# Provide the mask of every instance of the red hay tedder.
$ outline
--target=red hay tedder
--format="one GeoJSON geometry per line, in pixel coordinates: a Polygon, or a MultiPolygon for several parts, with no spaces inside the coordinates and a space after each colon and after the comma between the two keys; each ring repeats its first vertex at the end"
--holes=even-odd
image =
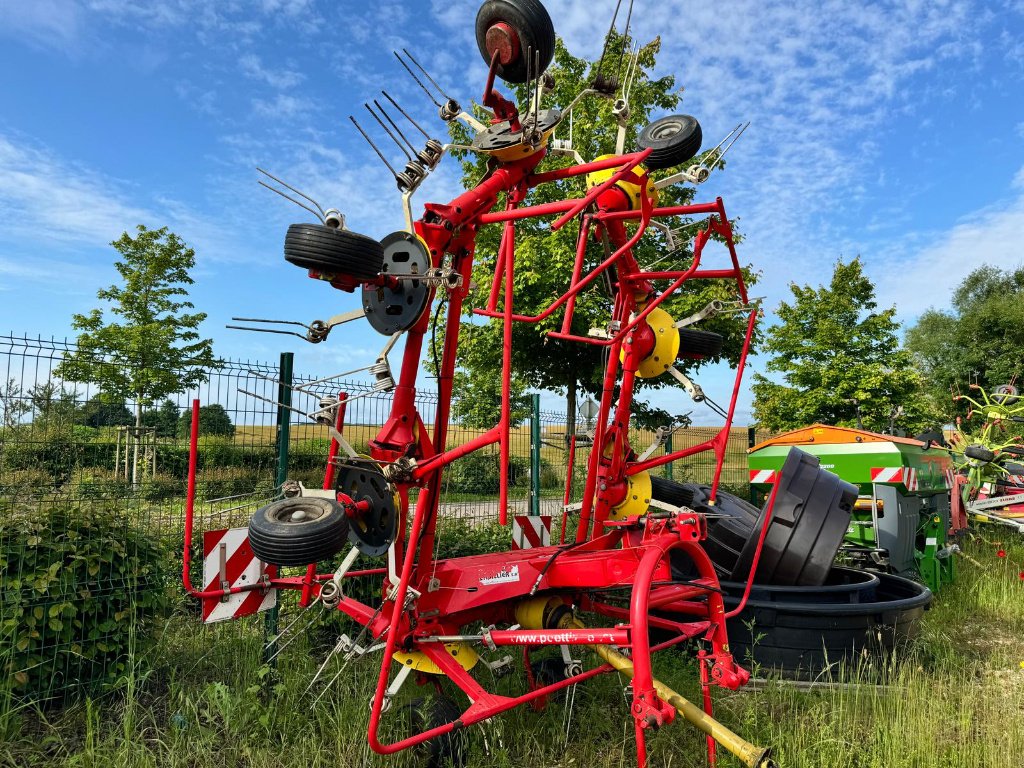
{"type": "MultiPolygon", "coordinates": [[[[715,512],[694,510],[682,499],[657,499],[649,471],[706,450],[715,456],[712,506],[758,308],[747,294],[723,201],[659,208],[657,188],[707,178],[707,162],[655,182],[650,172],[678,168],[696,156],[702,140],[697,120],[685,115],[660,118],[641,132],[636,152],[624,152],[625,120],[621,120],[616,155],[555,170],[539,170],[548,154],[572,152],[563,142],[553,147],[552,133],[580,98],[615,98],[620,84],[600,75],[565,111],[540,108],[545,72],[555,50],[551,19],[538,0],[487,0],[477,15],[477,39],[490,70],[482,102],[494,116],[485,126],[442,93],[441,117],[466,122],[476,135],[468,149],[490,157],[486,178],[447,204],[430,203],[414,223],[409,198],[451,146],[429,138],[396,176],[410,226],[380,241],[348,231],[338,211],[309,208],[323,223],[290,226],[285,243],[286,259],[339,289],[362,292],[363,309],[308,326],[307,341],[323,341],[333,326],[361,315],[391,340],[372,371],[381,391],[394,391],[390,415],[370,445],[370,456],[356,456],[342,437],[344,402],[324,407],[332,439],[324,491],[295,490],[256,512],[248,529],[249,544],[259,561],[279,567],[306,566],[305,575],[281,576],[269,567],[252,583],[198,591],[189,583],[198,411],[194,406],[184,571],[186,588],[205,601],[270,588],[300,590],[300,604],[342,611],[364,627],[363,635],[384,648],[369,720],[368,744],[381,754],[398,752],[433,739],[452,740],[461,729],[614,669],[630,677],[638,766],[648,765],[644,735],[681,715],[705,733],[710,764],[719,744],[751,767],[774,766],[769,749],[751,745],[712,717],[711,687],[739,688],[751,675],[733,660],[726,633],[726,614],[716,569],[702,545],[715,512]],[[497,444],[500,458],[499,521],[507,523],[513,323],[535,324],[561,311],[561,326],[549,336],[568,342],[606,347],[608,354],[581,504],[565,504],[561,544],[435,561],[441,477],[449,465],[472,452],[497,444]],[[673,374],[696,400],[703,393],[673,365],[681,355],[702,353],[686,342],[722,339],[676,322],[661,306],[688,282],[725,279],[735,285],[735,310],[747,314],[746,333],[723,426],[713,440],[655,457],[639,455],[628,438],[636,379],[673,374]],[[489,299],[475,314],[501,321],[503,333],[501,420],[485,433],[456,448],[447,445],[460,330],[479,229],[490,224],[503,228],[489,299]],[[515,307],[516,223],[529,217],[552,217],[552,230],[579,223],[575,265],[564,292],[538,315],[518,314],[515,307]],[[467,697],[459,707],[448,701],[423,731],[389,744],[381,738],[381,722],[401,684],[413,673],[423,683],[432,675],[446,675],[467,697]],[[685,269],[654,271],[639,264],[633,249],[658,220],[680,216],[706,216],[694,240],[692,259],[685,269]],[[652,652],[690,641],[698,643],[703,701],[695,705],[652,676],[652,652]],[[423,347],[435,301],[446,292],[444,346],[437,372],[437,407],[430,430],[414,405],[423,347]],[[473,670],[485,666],[475,649],[519,646],[527,673],[526,689],[517,697],[490,693],[473,670]],[[607,327],[583,336],[573,331],[577,298],[600,278],[611,283],[613,293],[607,327]],[[583,197],[530,206],[532,188],[571,177],[587,177],[588,190],[583,197]],[[529,652],[544,646],[561,646],[566,664],[553,682],[531,674],[529,652]],[[346,594],[346,579],[368,574],[381,579],[380,605],[365,604],[346,594]],[[529,85],[530,104],[520,108],[494,90],[495,77],[529,85]],[[404,353],[397,382],[391,378],[386,352],[404,334],[404,353]],[[704,268],[704,249],[713,238],[724,246],[725,266],[704,268]],[[571,646],[587,646],[600,660],[589,669],[571,659],[571,646]],[[609,243],[598,264],[587,257],[590,240],[609,243]],[[387,559],[381,567],[353,570],[359,556],[387,559]],[[670,553],[693,564],[685,579],[670,565],[670,553]],[[317,574],[315,562],[335,563],[335,571],[317,574]],[[628,603],[613,598],[629,591],[628,603]]],[[[776,498],[773,492],[752,539],[751,575],[756,571],[776,498]]]]}

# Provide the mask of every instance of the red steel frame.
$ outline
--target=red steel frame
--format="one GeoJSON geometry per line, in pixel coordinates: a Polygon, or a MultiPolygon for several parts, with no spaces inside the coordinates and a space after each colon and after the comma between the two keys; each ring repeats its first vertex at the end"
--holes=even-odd
{"type": "MultiPolygon", "coordinates": [[[[386,642],[367,735],[372,749],[390,754],[499,713],[612,669],[608,663],[512,698],[488,693],[433,637],[455,635],[472,623],[514,625],[516,603],[535,595],[557,595],[567,603],[620,622],[584,631],[525,629],[492,630],[489,643],[524,647],[597,642],[628,648],[634,665],[634,714],[639,765],[646,765],[645,729],[672,719],[676,712],[657,698],[651,670],[651,652],[695,637],[709,642],[712,650],[700,654],[705,711],[711,712],[710,684],[736,689],[750,678],[728,651],[724,607],[715,570],[699,542],[707,535],[704,518],[695,512],[614,522],[611,510],[625,498],[629,476],[702,451],[713,450],[716,461],[711,498],[716,492],[756,314],[751,310],[724,426],[710,441],[638,462],[627,435],[637,368],[654,347],[654,334],[643,320],[688,280],[724,279],[735,281],[737,298],[746,303],[748,297],[723,202],[657,208],[647,192],[648,175],[641,165],[649,150],[543,173],[534,173],[546,150],[541,149],[529,157],[497,166],[485,180],[447,204],[428,204],[415,228],[437,268],[447,256],[464,283],[450,292],[438,378],[438,400],[431,433],[414,406],[424,338],[429,329],[430,306],[408,332],[390,417],[370,445],[371,457],[381,462],[414,459],[412,474],[396,485],[402,508],[393,558],[400,566],[397,583],[390,583],[384,568],[345,575],[383,574],[383,605],[380,611],[346,596],[336,606],[386,642]],[[507,520],[512,322],[537,323],[564,307],[565,314],[556,338],[610,348],[578,524],[571,542],[553,546],[437,561],[433,559],[442,472],[447,465],[473,451],[498,443],[502,470],[498,514],[503,525],[507,520]],[[494,223],[504,227],[488,304],[475,313],[503,321],[502,379],[505,393],[499,424],[462,446],[446,448],[460,321],[469,286],[478,227],[494,223]],[[394,652],[420,651],[469,696],[470,704],[458,720],[393,743],[381,742],[379,728],[394,652]],[[580,233],[572,277],[566,291],[536,316],[514,312],[515,221],[555,215],[554,230],[579,217],[580,233]],[[654,219],[681,215],[709,215],[695,239],[692,263],[685,270],[643,271],[631,251],[654,219]],[[616,292],[612,314],[620,329],[606,339],[575,335],[572,328],[576,297],[607,270],[614,267],[616,292]],[[580,198],[522,207],[530,189],[537,185],[613,168],[613,175],[580,198]],[[671,579],[667,554],[680,548],[695,564],[699,577],[684,584],[658,585],[671,579]],[[703,248],[714,235],[725,243],[732,266],[725,269],[701,269],[703,248]],[[587,240],[606,235],[616,250],[597,266],[586,270],[587,240]],[[600,591],[632,585],[629,610],[603,602],[600,591]],[[689,623],[648,616],[652,606],[693,615],[689,623]],[[670,641],[651,647],[647,636],[651,625],[678,633],[670,641]],[[618,185],[621,180],[639,185],[639,208],[618,185]],[[420,492],[407,530],[409,491],[416,486],[420,492]],[[518,579],[483,585],[497,574],[514,572],[518,579]],[[505,195],[505,210],[494,211],[500,195],[505,195]]],[[[195,450],[199,407],[194,403],[183,577],[186,588],[198,597],[222,596],[223,590],[195,591],[189,580],[195,482],[195,450]]],[[[331,574],[317,575],[311,565],[304,576],[272,578],[272,587],[301,590],[301,604],[308,605],[331,574]]],[[[331,488],[336,448],[332,445],[324,488],[331,488]]],[[[709,738],[709,759],[714,764],[714,742],[709,738]]],[[[344,421],[343,397],[336,427],[344,421]]],[[[251,584],[229,592],[263,587],[251,584]]]]}

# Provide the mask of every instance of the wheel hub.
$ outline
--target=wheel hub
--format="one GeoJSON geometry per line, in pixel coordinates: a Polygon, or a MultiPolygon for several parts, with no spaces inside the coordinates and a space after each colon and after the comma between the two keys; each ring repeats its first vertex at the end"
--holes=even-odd
{"type": "Polygon", "coordinates": [[[485,36],[485,43],[487,51],[492,58],[497,51],[498,57],[498,64],[505,66],[513,62],[520,55],[520,41],[517,32],[508,24],[504,22],[498,22],[488,29],[485,36]]]}

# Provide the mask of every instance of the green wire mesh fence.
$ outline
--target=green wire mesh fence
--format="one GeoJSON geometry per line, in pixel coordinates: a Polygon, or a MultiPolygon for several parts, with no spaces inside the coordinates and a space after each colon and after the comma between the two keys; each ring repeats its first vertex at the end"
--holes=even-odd
{"type": "MultiPolygon", "coordinates": [[[[362,454],[390,412],[390,396],[360,381],[322,380],[311,374],[293,374],[292,411],[278,408],[280,364],[225,360],[207,372],[206,382],[196,390],[141,407],[141,424],[137,424],[136,403],[114,401],[91,384],[59,380],[53,373],[65,355],[74,351],[73,341],[10,336],[0,337],[0,695],[55,701],[83,691],[93,692],[133,673],[138,666],[161,667],[160,652],[188,643],[203,650],[190,656],[190,669],[165,671],[248,685],[256,678],[275,635],[295,616],[294,594],[282,599],[280,624],[253,617],[211,626],[200,625],[196,601],[184,598],[180,583],[191,400],[201,400],[193,581],[200,584],[202,531],[245,526],[253,511],[277,495],[280,457],[287,456],[287,478],[320,488],[329,441],[326,428],[301,415],[317,410],[321,396],[347,395],[344,436],[362,454]],[[283,423],[288,425],[286,446],[280,444],[283,423]]],[[[509,546],[510,532],[497,525],[500,472],[497,445],[458,460],[443,476],[437,555],[454,556],[509,546]]],[[[569,442],[564,414],[535,408],[533,418],[513,428],[509,474],[509,517],[534,512],[554,517],[552,537],[558,537],[568,468],[569,442]]],[[[744,426],[730,433],[722,487],[746,496],[748,430],[744,426]]],[[[714,464],[709,453],[660,467],[654,472],[681,481],[711,483],[714,464]]],[[[344,625],[319,619],[288,652],[331,644],[344,625]]],[[[693,427],[678,431],[654,455],[700,443],[716,433],[713,428],[693,427]]],[[[583,439],[576,448],[570,501],[580,501],[589,447],[583,439]]],[[[454,423],[447,438],[450,446],[461,444],[487,430],[454,423]]],[[[430,430],[438,399],[429,391],[419,393],[416,406],[430,430]]],[[[655,440],[655,433],[636,430],[630,437],[639,451],[655,440]]],[[[356,585],[372,593],[380,584],[356,585]]]]}

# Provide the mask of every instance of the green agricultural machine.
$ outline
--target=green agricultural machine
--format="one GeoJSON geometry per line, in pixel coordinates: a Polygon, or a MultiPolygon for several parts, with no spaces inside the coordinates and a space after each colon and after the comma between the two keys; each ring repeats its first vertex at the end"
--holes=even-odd
{"type": "Polygon", "coordinates": [[[919,579],[935,593],[954,578],[954,545],[949,544],[950,524],[950,490],[954,483],[954,470],[947,450],[916,440],[852,429],[817,424],[782,434],[751,448],[748,459],[752,492],[767,496],[791,447],[795,446],[818,457],[822,466],[859,488],[859,498],[841,551],[850,560],[859,565],[919,579]]]}

